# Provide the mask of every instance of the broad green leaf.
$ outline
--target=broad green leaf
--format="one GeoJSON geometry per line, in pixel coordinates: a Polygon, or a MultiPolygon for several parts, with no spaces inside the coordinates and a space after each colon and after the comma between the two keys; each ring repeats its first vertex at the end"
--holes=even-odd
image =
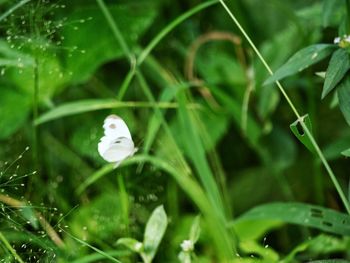
{"type": "Polygon", "coordinates": [[[239,240],[243,241],[252,240],[257,240],[263,237],[267,232],[280,227],[285,224],[279,220],[267,219],[269,220],[257,220],[251,219],[253,220],[246,220],[236,221],[236,220],[229,224],[229,225],[233,227],[239,239],[239,240]]]}
{"type": "Polygon", "coordinates": [[[331,58],[327,69],[323,88],[322,95],[322,99],[331,91],[332,91],[341,80],[349,69],[350,67],[350,60],[349,53],[346,49],[340,48],[334,52],[331,58]]]}
{"type": "Polygon", "coordinates": [[[299,139],[299,141],[303,143],[311,152],[315,153],[315,150],[309,138],[308,138],[301,125],[301,122],[303,122],[311,133],[312,133],[312,128],[311,121],[308,115],[309,114],[307,114],[303,116],[290,125],[290,128],[295,136],[299,139]],[[302,132],[298,130],[300,129],[297,128],[301,128],[302,130],[302,132]]]}
{"type": "Polygon", "coordinates": [[[331,54],[336,47],[335,45],[329,44],[317,44],[306,47],[300,50],[296,53],[283,65],[271,76],[264,82],[264,85],[270,84],[277,81],[301,71],[318,62],[322,60],[331,54]]]}
{"type": "Polygon", "coordinates": [[[350,126],[350,76],[347,76],[346,78],[342,80],[342,82],[338,85],[337,90],[338,97],[340,110],[341,110],[346,121],[350,126]]]}
{"type": "Polygon", "coordinates": [[[159,206],[153,211],[151,216],[148,221],[145,229],[143,245],[144,245],[143,256],[145,259],[146,257],[148,261],[144,261],[147,262],[151,262],[151,261],[154,257],[157,251],[159,245],[162,239],[167,227],[168,221],[163,205],[162,205],[160,206],[159,206]]]}
{"type": "Polygon", "coordinates": [[[318,206],[299,203],[272,203],[258,206],[250,210],[238,218],[237,222],[248,220],[267,220],[265,219],[278,220],[287,223],[297,224],[303,226],[316,228],[331,233],[343,235],[350,235],[350,216],[330,209],[318,206]]]}
{"type": "Polygon", "coordinates": [[[29,113],[31,104],[30,99],[26,95],[19,93],[12,89],[2,88],[0,98],[0,110],[1,114],[0,123],[0,139],[4,139],[10,136],[19,129],[23,125],[26,120],[29,113]]]}
{"type": "MultiPolygon", "coordinates": [[[[84,4],[80,5],[68,15],[67,23],[71,23],[75,26],[65,26],[62,30],[62,34],[64,38],[63,45],[71,51],[66,52],[66,68],[72,75],[70,80],[74,83],[81,83],[89,79],[99,66],[107,62],[122,56],[123,52],[105,18],[95,2],[92,4],[84,4]]],[[[157,12],[157,8],[156,1],[131,1],[127,3],[121,3],[108,5],[108,8],[125,39],[130,48],[134,47],[142,34],[148,28],[155,17],[157,12]]]]}
{"type": "Polygon", "coordinates": [[[131,250],[137,253],[141,253],[143,249],[143,244],[137,240],[132,238],[120,238],[117,242],[117,244],[121,244],[127,247],[131,250]]]}

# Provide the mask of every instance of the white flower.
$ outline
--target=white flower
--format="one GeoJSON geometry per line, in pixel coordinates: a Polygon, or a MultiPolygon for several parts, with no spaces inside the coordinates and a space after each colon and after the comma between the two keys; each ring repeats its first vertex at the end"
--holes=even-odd
{"type": "Polygon", "coordinates": [[[340,43],[341,38],[340,37],[336,37],[334,40],[334,44],[336,44],[340,43]]]}
{"type": "Polygon", "coordinates": [[[192,241],[190,240],[185,240],[180,244],[182,245],[180,245],[182,249],[184,252],[188,252],[193,251],[194,247],[194,245],[192,241]]]}

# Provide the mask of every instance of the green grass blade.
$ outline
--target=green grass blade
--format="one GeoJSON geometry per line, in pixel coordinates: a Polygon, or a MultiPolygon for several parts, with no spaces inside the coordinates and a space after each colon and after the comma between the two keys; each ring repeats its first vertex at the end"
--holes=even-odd
{"type": "Polygon", "coordinates": [[[82,100],[66,103],[55,108],[43,114],[36,119],[34,123],[37,125],[63,117],[77,114],[87,112],[106,109],[125,108],[175,108],[178,106],[174,103],[163,103],[141,102],[124,102],[118,101],[114,99],[89,99],[87,100],[82,100]]]}

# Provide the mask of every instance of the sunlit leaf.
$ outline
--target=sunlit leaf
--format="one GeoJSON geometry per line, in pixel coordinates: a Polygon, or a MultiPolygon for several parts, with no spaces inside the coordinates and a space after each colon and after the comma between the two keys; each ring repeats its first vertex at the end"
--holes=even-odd
{"type": "Polygon", "coordinates": [[[270,84],[277,81],[301,71],[318,62],[322,60],[331,54],[336,47],[335,45],[329,44],[317,44],[306,47],[300,50],[296,53],[283,65],[271,76],[264,82],[264,85],[270,84]]]}
{"type": "Polygon", "coordinates": [[[144,245],[144,252],[143,250],[144,257],[145,257],[150,261],[146,261],[144,262],[149,262],[152,260],[156,253],[159,245],[162,239],[167,227],[168,221],[167,216],[165,212],[164,207],[161,205],[156,208],[153,212],[147,223],[144,235],[144,239],[143,243],[144,245]]]}

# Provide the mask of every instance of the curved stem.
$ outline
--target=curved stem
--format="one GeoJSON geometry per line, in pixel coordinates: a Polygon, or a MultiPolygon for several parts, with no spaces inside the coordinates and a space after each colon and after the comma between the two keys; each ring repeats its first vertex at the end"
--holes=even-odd
{"type": "Polygon", "coordinates": [[[15,249],[14,248],[13,249],[11,245],[2,233],[0,231],[0,239],[4,244],[5,246],[10,252],[14,257],[15,259],[16,260],[21,263],[25,263],[24,262],[21,258],[17,253],[15,249]]]}
{"type": "MultiPolygon", "coordinates": [[[[343,191],[340,186],[340,185],[333,172],[316,141],[311,132],[302,120],[300,122],[306,135],[310,140],[317,154],[322,162],[340,197],[342,202],[346,209],[348,214],[350,214],[350,205],[343,191]]],[[[271,76],[273,72],[253,42],[240,24],[239,22],[224,2],[223,0],[219,0],[222,5],[239,29],[261,61],[271,76]]],[[[289,105],[292,110],[298,119],[302,119],[299,113],[291,100],[288,95],[279,81],[276,81],[277,86],[289,105]]]]}

